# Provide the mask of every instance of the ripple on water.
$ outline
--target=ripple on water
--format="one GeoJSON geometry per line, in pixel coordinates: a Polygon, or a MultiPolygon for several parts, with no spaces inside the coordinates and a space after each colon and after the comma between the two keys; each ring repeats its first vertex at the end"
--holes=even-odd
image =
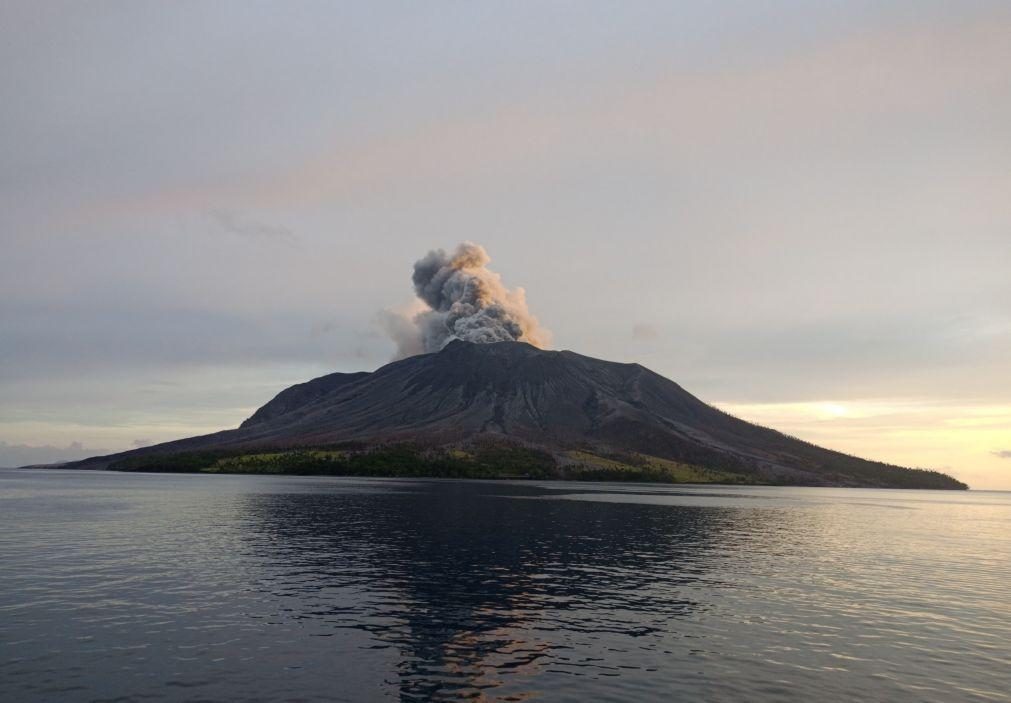
{"type": "Polygon", "coordinates": [[[4,700],[517,700],[777,700],[1007,701],[1011,620],[1006,587],[1011,580],[1011,495],[827,489],[715,488],[245,477],[0,472],[0,697],[4,700]]]}

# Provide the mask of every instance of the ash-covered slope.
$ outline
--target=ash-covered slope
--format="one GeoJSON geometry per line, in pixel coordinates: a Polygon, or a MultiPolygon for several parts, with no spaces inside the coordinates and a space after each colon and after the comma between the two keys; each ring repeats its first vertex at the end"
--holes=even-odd
{"type": "Polygon", "coordinates": [[[963,488],[962,484],[942,474],[906,469],[844,455],[742,421],[705,404],[669,380],[637,364],[623,364],[592,359],[569,351],[545,351],[521,342],[478,344],[456,341],[437,353],[415,356],[386,365],[373,373],[331,374],[284,390],[236,429],[81,462],[80,467],[101,468],[123,458],[211,450],[242,450],[264,448],[318,447],[350,442],[363,446],[408,442],[430,448],[484,440],[515,443],[557,454],[586,449],[610,456],[643,455],[752,476],[762,480],[799,484],[963,488]]]}

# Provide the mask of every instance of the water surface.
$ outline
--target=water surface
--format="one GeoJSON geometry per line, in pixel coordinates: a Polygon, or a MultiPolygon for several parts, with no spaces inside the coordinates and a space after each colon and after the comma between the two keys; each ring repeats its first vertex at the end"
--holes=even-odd
{"type": "Polygon", "coordinates": [[[550,700],[555,701],[784,700],[1011,701],[1011,493],[889,490],[656,486],[596,484],[0,471],[0,701],[550,700]]]}

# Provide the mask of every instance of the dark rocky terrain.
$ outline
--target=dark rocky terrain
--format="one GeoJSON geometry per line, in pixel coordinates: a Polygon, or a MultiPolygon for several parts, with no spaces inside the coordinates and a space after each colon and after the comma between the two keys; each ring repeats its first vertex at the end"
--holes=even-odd
{"type": "Polygon", "coordinates": [[[178,457],[253,457],[323,448],[356,455],[404,446],[431,464],[432,456],[459,462],[481,455],[482,447],[519,448],[545,459],[549,476],[621,478],[623,471],[647,468],[660,478],[760,483],[921,488],[965,488],[964,484],[938,472],[898,467],[838,453],[744,421],[704,403],[673,382],[637,364],[610,363],[566,351],[545,351],[517,341],[488,344],[453,342],[441,351],[393,362],[371,373],[333,373],[284,390],[235,429],[69,464],[79,468],[117,468],[141,470],[183,470],[206,468],[198,461],[177,461],[178,457]]]}

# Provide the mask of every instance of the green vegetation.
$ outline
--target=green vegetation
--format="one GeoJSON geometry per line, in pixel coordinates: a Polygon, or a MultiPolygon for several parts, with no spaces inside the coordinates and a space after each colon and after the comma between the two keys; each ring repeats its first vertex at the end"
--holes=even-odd
{"type": "Polygon", "coordinates": [[[454,450],[429,450],[409,444],[400,444],[367,449],[295,449],[283,451],[247,453],[202,452],[130,457],[110,465],[113,470],[146,472],[217,473],[410,477],[506,478],[549,478],[555,475],[556,465],[554,458],[546,452],[518,446],[488,444],[472,451],[454,450]]]}
{"type": "MultiPolygon", "coordinates": [[[[433,448],[410,444],[367,446],[352,444],[315,448],[276,449],[272,451],[223,450],[126,457],[110,465],[111,470],[146,472],[312,475],[380,477],[428,477],[506,479],[558,479],[592,481],[735,484],[764,484],[781,482],[763,480],[753,474],[680,462],[640,453],[616,454],[597,454],[585,449],[568,451],[556,457],[545,451],[511,444],[490,442],[474,446],[433,448]]],[[[902,469],[874,462],[867,468],[858,465],[851,474],[822,474],[831,485],[852,485],[859,479],[866,485],[882,484],[882,477],[887,477],[887,486],[898,488],[952,488],[955,480],[938,472],[918,469],[902,469]]]]}
{"type": "Polygon", "coordinates": [[[644,454],[632,454],[627,456],[605,457],[582,451],[570,451],[566,455],[573,463],[565,467],[565,477],[574,480],[601,480],[647,482],[680,483],[754,484],[759,482],[752,476],[682,463],[644,454]]]}
{"type": "Polygon", "coordinates": [[[287,473],[299,473],[298,469],[304,468],[311,472],[313,467],[330,465],[345,460],[349,453],[345,451],[307,450],[300,451],[245,454],[218,459],[214,464],[201,471],[212,473],[262,473],[266,474],[287,473]]]}
{"type": "Polygon", "coordinates": [[[410,444],[401,444],[372,447],[350,445],[326,448],[303,448],[269,451],[212,451],[127,457],[111,465],[112,470],[146,472],[411,477],[562,479],[594,481],[623,481],[681,483],[756,483],[752,476],[686,464],[642,454],[603,456],[584,451],[570,451],[561,457],[561,462],[545,451],[510,444],[487,443],[474,447],[426,448],[410,444]]]}

